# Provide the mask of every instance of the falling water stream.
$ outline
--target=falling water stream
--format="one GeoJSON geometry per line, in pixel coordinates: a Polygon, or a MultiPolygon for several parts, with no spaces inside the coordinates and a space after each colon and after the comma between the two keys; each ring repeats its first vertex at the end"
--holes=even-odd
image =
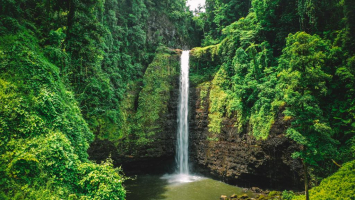
{"type": "Polygon", "coordinates": [[[184,183],[193,182],[204,178],[194,175],[190,175],[189,170],[189,161],[188,156],[189,139],[188,141],[189,135],[188,114],[189,110],[188,109],[189,87],[189,61],[190,51],[183,51],[181,57],[180,77],[179,92],[179,97],[177,119],[178,128],[177,131],[177,141],[176,152],[177,172],[172,175],[165,175],[161,178],[167,179],[169,183],[184,183]]]}
{"type": "Polygon", "coordinates": [[[188,126],[188,108],[189,86],[189,51],[183,51],[181,58],[181,64],[180,85],[179,89],[180,93],[179,95],[178,116],[178,121],[177,144],[177,148],[176,150],[177,154],[177,166],[180,174],[189,175],[188,158],[188,139],[189,135],[188,126]]]}

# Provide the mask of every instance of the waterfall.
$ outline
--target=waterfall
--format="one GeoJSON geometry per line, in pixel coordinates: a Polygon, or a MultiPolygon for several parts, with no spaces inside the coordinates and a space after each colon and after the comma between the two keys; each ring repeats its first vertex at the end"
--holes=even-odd
{"type": "Polygon", "coordinates": [[[187,183],[202,180],[205,178],[198,176],[194,175],[190,175],[189,171],[188,146],[189,146],[188,141],[189,134],[188,127],[188,112],[189,84],[189,51],[183,51],[181,58],[181,72],[180,74],[179,97],[177,123],[178,123],[177,136],[176,154],[177,170],[176,174],[170,175],[167,174],[162,177],[162,179],[167,179],[169,183],[176,184],[187,183]]]}
{"type": "Polygon", "coordinates": [[[180,80],[179,93],[178,116],[177,145],[176,149],[177,155],[177,164],[179,174],[184,174],[189,175],[188,158],[188,139],[189,135],[188,126],[188,108],[189,86],[189,51],[183,51],[181,58],[181,69],[180,80]]]}

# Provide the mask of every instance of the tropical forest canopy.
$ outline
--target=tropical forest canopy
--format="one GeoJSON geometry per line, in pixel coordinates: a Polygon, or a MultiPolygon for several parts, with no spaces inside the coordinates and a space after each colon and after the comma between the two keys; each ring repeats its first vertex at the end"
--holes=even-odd
{"type": "Polygon", "coordinates": [[[120,169],[114,167],[110,159],[99,164],[89,161],[87,151],[94,139],[106,139],[130,149],[140,148],[151,143],[153,135],[162,131],[156,124],[163,123],[160,114],[166,112],[172,78],[178,74],[169,48],[192,49],[190,84],[196,87],[212,89],[208,94],[202,88],[201,96],[209,95],[210,104],[208,129],[213,135],[209,140],[218,140],[223,116],[237,118],[236,127],[242,132],[254,135],[257,139],[266,139],[275,120],[281,114],[288,125],[285,134],[300,145],[300,151],[294,152],[293,157],[302,160],[309,178],[308,185],[319,186],[309,191],[312,199],[354,199],[355,162],[355,0],[207,0],[205,12],[189,12],[185,0],[65,0],[61,1],[1,0],[0,8],[0,199],[124,199],[126,192],[122,183],[126,179],[120,169]]]}

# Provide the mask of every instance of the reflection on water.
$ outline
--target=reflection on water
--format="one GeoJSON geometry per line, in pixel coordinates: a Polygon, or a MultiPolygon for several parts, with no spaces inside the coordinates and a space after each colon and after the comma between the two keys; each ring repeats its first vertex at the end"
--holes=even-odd
{"type": "MultiPolygon", "coordinates": [[[[154,175],[139,175],[136,180],[130,180],[125,183],[127,191],[127,200],[218,200],[222,194],[229,196],[233,194],[243,194],[242,189],[237,187],[226,184],[222,182],[210,179],[197,176],[166,175],[162,176],[154,175]]],[[[246,193],[251,197],[254,195],[250,193],[246,193]]]]}

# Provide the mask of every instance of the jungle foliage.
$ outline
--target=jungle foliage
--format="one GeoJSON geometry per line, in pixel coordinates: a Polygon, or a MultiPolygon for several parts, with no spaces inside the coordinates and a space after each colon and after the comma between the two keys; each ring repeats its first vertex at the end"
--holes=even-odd
{"type": "MultiPolygon", "coordinates": [[[[192,12],[188,11],[184,0],[107,0],[103,1],[85,0],[42,1],[26,0],[15,1],[11,0],[2,0],[0,8],[0,171],[0,199],[125,199],[125,192],[122,183],[125,179],[119,168],[113,168],[111,159],[97,165],[88,160],[87,149],[94,138],[117,140],[128,134],[123,132],[126,120],[122,105],[129,83],[147,76],[157,78],[156,74],[145,72],[155,56],[157,47],[164,45],[181,48],[199,41],[193,29],[192,12]],[[174,33],[174,38],[168,38],[166,31],[174,33]],[[158,20],[165,19],[164,23],[158,20]]],[[[149,122],[141,117],[138,121],[143,125],[149,122]]],[[[141,93],[152,92],[147,87],[141,93]]],[[[146,97],[146,101],[153,100],[146,97]]]]}
{"type": "Polygon", "coordinates": [[[151,143],[154,135],[161,133],[162,116],[167,112],[167,104],[171,98],[172,84],[178,74],[178,63],[175,52],[163,47],[186,48],[192,46],[202,46],[191,50],[191,82],[193,86],[199,87],[204,100],[209,101],[209,129],[212,135],[208,140],[217,141],[224,118],[235,118],[239,134],[251,133],[258,139],[266,139],[279,116],[288,124],[286,135],[300,145],[300,150],[292,155],[303,161],[305,174],[311,181],[305,185],[315,186],[322,180],[321,184],[310,191],[311,197],[320,199],[329,198],[352,197],[354,189],[355,123],[355,4],[353,0],[206,0],[206,12],[193,15],[187,8],[184,0],[65,0],[61,1],[41,0],[1,0],[0,12],[0,199],[125,199],[125,192],[122,182],[126,179],[119,168],[114,168],[110,159],[100,164],[94,164],[88,160],[87,149],[94,138],[112,141],[130,149],[145,148],[151,143]],[[330,187],[338,192],[328,192],[330,187]]]}
{"type": "MultiPolygon", "coordinates": [[[[300,151],[294,153],[293,157],[301,160],[305,166],[304,170],[307,178],[311,179],[309,184],[306,179],[306,185],[317,185],[319,181],[335,172],[339,163],[347,163],[337,173],[323,181],[320,186],[310,191],[311,197],[317,199],[327,199],[322,193],[327,186],[337,188],[342,174],[355,172],[351,167],[354,159],[355,134],[354,95],[355,65],[354,67],[355,50],[353,33],[354,21],[353,14],[355,9],[353,1],[340,0],[315,1],[311,0],[206,0],[206,13],[200,13],[194,19],[203,33],[202,46],[192,49],[191,77],[194,85],[198,85],[202,97],[209,93],[209,128],[214,140],[218,140],[224,118],[236,118],[235,126],[240,134],[249,133],[260,139],[266,139],[269,135],[272,127],[281,115],[288,126],[285,135],[300,145],[300,151]]],[[[349,193],[354,184],[350,175],[343,184],[344,188],[339,194],[332,194],[335,200],[347,191],[349,193]]]]}
{"type": "MultiPolygon", "coordinates": [[[[119,150],[121,154],[128,153],[135,156],[138,149],[144,149],[143,152],[149,150],[149,145],[156,139],[155,135],[159,134],[163,134],[167,115],[169,114],[168,106],[171,101],[173,91],[176,87],[180,69],[180,58],[178,53],[165,47],[159,47],[157,50],[156,55],[152,63],[147,68],[144,75],[141,80],[131,81],[130,86],[125,96],[121,105],[121,108],[124,114],[124,124],[121,130],[122,138],[113,141],[120,143],[119,150]],[[141,90],[137,89],[139,86],[141,90]]],[[[153,155],[154,151],[148,154],[153,155]]]]}

